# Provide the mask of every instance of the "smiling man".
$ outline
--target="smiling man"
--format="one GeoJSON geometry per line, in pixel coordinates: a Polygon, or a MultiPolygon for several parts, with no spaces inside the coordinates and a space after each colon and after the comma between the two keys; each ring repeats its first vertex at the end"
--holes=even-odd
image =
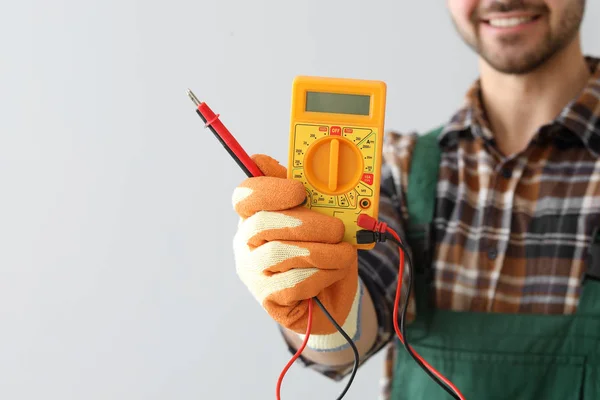
{"type": "MultiPolygon", "coordinates": [[[[600,227],[600,71],[598,59],[582,53],[580,32],[585,0],[447,0],[447,6],[459,36],[478,54],[480,76],[467,91],[465,104],[442,126],[423,135],[387,132],[379,216],[408,242],[415,272],[407,332],[412,347],[460,390],[466,399],[556,400],[600,398],[600,245],[594,232],[600,227]],[[424,182],[432,181],[431,190],[424,182]]],[[[435,383],[398,343],[392,321],[399,263],[394,243],[380,243],[371,251],[358,253],[341,241],[340,223],[303,208],[304,188],[285,179],[285,169],[266,156],[256,158],[267,177],[249,179],[236,189],[233,203],[244,220],[236,236],[236,263],[243,280],[281,327],[292,352],[299,347],[306,324],[306,301],[310,295],[319,294],[356,341],[363,363],[388,345],[383,399],[452,399],[451,390],[435,383]]],[[[353,354],[322,316],[314,324],[314,336],[301,357],[305,365],[339,381],[351,372],[353,354]]]]}

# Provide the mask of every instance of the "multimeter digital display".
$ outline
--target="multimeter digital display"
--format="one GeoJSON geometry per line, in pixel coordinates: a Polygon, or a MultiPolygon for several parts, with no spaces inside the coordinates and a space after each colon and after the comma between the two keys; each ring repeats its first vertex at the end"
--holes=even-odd
{"type": "Polygon", "coordinates": [[[371,96],[367,95],[346,94],[334,93],[306,92],[306,104],[305,111],[311,112],[332,113],[369,116],[371,107],[370,102],[371,96]]]}
{"type": "Polygon", "coordinates": [[[375,244],[357,244],[356,237],[358,215],[362,213],[377,219],[378,211],[382,145],[384,130],[386,95],[386,83],[379,81],[338,78],[299,76],[294,80],[292,100],[288,168],[288,177],[302,182],[306,189],[308,200],[305,207],[342,219],[346,228],[344,240],[361,249],[371,249],[375,244]]]}

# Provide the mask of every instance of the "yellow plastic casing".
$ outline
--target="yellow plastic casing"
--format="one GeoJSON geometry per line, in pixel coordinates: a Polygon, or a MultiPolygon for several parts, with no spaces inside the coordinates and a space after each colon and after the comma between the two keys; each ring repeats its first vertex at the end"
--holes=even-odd
{"type": "Polygon", "coordinates": [[[307,192],[306,207],[341,219],[345,226],[344,241],[351,243],[359,249],[372,249],[375,244],[357,244],[356,237],[358,216],[362,213],[377,219],[379,208],[380,177],[386,101],[386,85],[383,81],[306,76],[297,76],[293,83],[288,165],[288,177],[303,182],[307,192]]]}

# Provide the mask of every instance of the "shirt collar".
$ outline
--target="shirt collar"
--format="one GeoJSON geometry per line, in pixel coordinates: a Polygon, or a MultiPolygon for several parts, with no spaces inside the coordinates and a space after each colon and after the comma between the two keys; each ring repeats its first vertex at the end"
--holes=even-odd
{"type": "MultiPolygon", "coordinates": [[[[565,106],[553,123],[565,127],[567,132],[572,134],[582,141],[585,145],[596,157],[600,157],[600,58],[587,56],[586,60],[592,74],[587,84],[580,94],[565,106]]],[[[463,105],[450,119],[445,125],[439,137],[440,144],[444,145],[461,135],[467,135],[479,137],[489,142],[493,142],[493,134],[490,128],[481,99],[480,90],[480,81],[476,80],[467,91],[463,105]]]]}

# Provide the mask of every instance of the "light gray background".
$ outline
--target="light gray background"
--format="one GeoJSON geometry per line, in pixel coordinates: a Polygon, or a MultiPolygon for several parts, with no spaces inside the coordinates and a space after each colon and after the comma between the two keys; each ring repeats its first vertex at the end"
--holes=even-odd
{"type": "MultiPolygon", "coordinates": [[[[230,202],[232,190],[245,177],[200,121],[184,91],[190,87],[215,110],[250,153],[263,152],[286,162],[291,82],[299,74],[378,79],[388,82],[387,127],[401,130],[426,129],[445,120],[462,100],[464,91],[477,74],[474,56],[456,36],[443,2],[352,0],[290,2],[278,0],[160,1],[36,1],[4,1],[0,10],[0,269],[0,399],[29,399],[273,399],[278,375],[289,358],[275,327],[235,275],[231,244],[237,221],[230,202]]],[[[342,386],[295,365],[284,380],[282,395],[284,400],[335,399],[342,386]]],[[[376,399],[382,362],[381,355],[362,367],[346,399],[376,399]]],[[[590,0],[584,30],[585,51],[600,53],[600,3],[590,0]]]]}

